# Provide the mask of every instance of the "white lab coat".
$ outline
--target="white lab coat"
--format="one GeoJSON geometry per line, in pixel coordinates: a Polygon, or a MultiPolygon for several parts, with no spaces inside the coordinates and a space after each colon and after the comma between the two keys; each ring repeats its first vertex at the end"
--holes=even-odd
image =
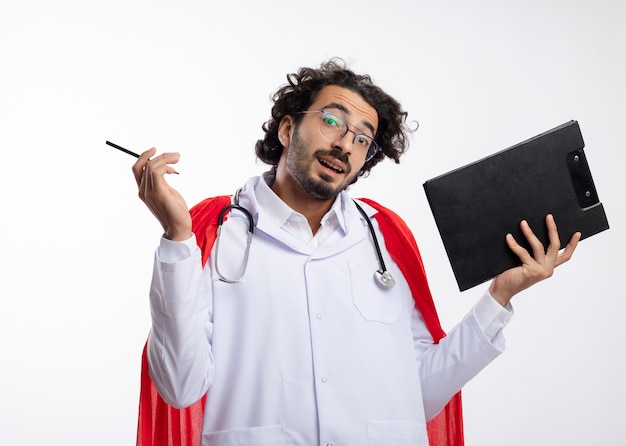
{"type": "MultiPolygon", "coordinates": [[[[241,192],[241,204],[251,211],[256,225],[244,281],[233,284],[215,280],[213,252],[204,270],[194,238],[180,244],[163,239],[156,255],[151,292],[152,328],[148,345],[149,371],[162,397],[177,408],[192,404],[208,391],[203,428],[203,445],[427,445],[426,421],[435,416],[460,388],[504,349],[501,330],[512,314],[487,296],[436,346],[414,304],[407,283],[386,250],[377,224],[373,221],[387,267],[398,282],[389,290],[376,284],[372,275],[379,265],[367,225],[346,193],[341,194],[315,239],[307,240],[298,235],[298,220],[261,178],[251,178],[241,192]]],[[[223,226],[219,257],[220,271],[227,277],[237,276],[243,262],[247,221],[234,212],[223,226]]],[[[363,204],[369,216],[376,210],[363,204]]]]}

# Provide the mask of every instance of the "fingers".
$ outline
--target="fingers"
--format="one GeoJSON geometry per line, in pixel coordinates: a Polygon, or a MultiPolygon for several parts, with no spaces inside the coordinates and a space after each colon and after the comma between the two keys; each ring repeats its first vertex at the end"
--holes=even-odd
{"type": "MultiPolygon", "coordinates": [[[[536,261],[542,262],[546,256],[547,252],[545,247],[541,241],[535,234],[526,220],[523,220],[520,224],[520,228],[527,240],[533,253],[532,256],[536,261]]],[[[548,225],[549,243],[549,248],[554,246],[555,241],[556,243],[556,250],[554,253],[555,256],[560,246],[560,242],[558,236],[558,231],[556,230],[556,226],[552,217],[547,215],[546,220],[546,224],[548,225]],[[552,224],[547,224],[549,220],[552,224]]]]}
{"type": "Polygon", "coordinates": [[[572,256],[581,238],[581,232],[576,232],[572,236],[565,248],[561,252],[561,244],[554,216],[550,214],[546,218],[546,225],[548,230],[549,244],[546,255],[553,262],[553,266],[556,267],[568,261],[572,256]]]}
{"type": "Polygon", "coordinates": [[[553,214],[548,214],[545,220],[548,233],[549,244],[546,252],[549,258],[556,258],[560,249],[561,245],[560,238],[558,232],[556,223],[553,214]]]}
{"type": "Polygon", "coordinates": [[[157,152],[154,147],[142,153],[135,164],[133,165],[132,170],[139,188],[140,196],[149,190],[159,186],[165,182],[164,177],[165,174],[174,174],[179,173],[169,164],[174,164],[178,162],[180,158],[180,154],[176,152],[166,153],[160,155],[153,159],[150,158],[157,152]]]}
{"type": "Polygon", "coordinates": [[[556,267],[570,260],[581,238],[581,233],[578,232],[573,235],[565,248],[561,251],[561,245],[560,238],[555,220],[552,214],[548,214],[545,221],[548,234],[548,247],[546,248],[529,226],[528,222],[524,220],[520,224],[520,228],[527,240],[532,252],[532,255],[522,246],[518,244],[512,235],[508,234],[506,238],[507,243],[510,249],[519,257],[523,264],[527,264],[532,261],[542,265],[551,271],[556,267]]]}
{"type": "Polygon", "coordinates": [[[136,180],[137,184],[140,185],[142,178],[144,169],[151,156],[153,156],[156,152],[156,148],[152,147],[152,148],[148,150],[143,152],[135,163],[132,167],[132,170],[136,180]]]}
{"type": "Polygon", "coordinates": [[[581,232],[576,232],[572,237],[564,249],[562,253],[557,256],[555,267],[560,265],[570,260],[582,236],[581,232]]]}
{"type": "Polygon", "coordinates": [[[520,228],[529,243],[532,254],[517,242],[512,234],[507,234],[506,239],[507,245],[519,258],[522,264],[503,272],[495,278],[490,287],[491,295],[504,306],[517,293],[551,276],[556,267],[570,260],[581,237],[580,231],[574,234],[565,248],[561,252],[559,235],[555,221],[552,215],[547,215],[546,220],[546,225],[548,232],[548,246],[546,250],[543,244],[536,236],[526,221],[520,222],[520,228]]]}
{"type": "Polygon", "coordinates": [[[506,242],[509,247],[520,259],[522,263],[526,263],[533,258],[528,251],[521,245],[516,241],[513,235],[509,233],[506,236],[506,242]]]}
{"type": "Polygon", "coordinates": [[[506,239],[507,244],[512,251],[518,256],[522,264],[528,264],[534,261],[542,261],[545,256],[545,249],[542,243],[533,232],[526,220],[522,220],[520,223],[520,228],[530,247],[532,254],[524,247],[516,241],[512,234],[507,234],[506,239]]]}

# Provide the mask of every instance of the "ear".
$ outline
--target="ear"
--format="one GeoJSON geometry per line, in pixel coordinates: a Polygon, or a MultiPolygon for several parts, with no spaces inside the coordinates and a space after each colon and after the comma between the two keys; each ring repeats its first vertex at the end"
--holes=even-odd
{"type": "Polygon", "coordinates": [[[282,119],[279,125],[278,132],[278,138],[284,149],[285,148],[289,148],[295,125],[293,117],[289,115],[285,115],[282,119]]]}

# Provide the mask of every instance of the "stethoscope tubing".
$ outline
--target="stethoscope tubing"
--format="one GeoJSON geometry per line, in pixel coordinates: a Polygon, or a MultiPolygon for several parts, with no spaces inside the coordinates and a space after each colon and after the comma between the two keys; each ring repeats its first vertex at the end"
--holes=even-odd
{"type": "Polygon", "coordinates": [[[237,283],[241,281],[247,268],[249,256],[252,237],[254,230],[253,218],[250,212],[245,208],[239,204],[239,196],[241,189],[238,189],[235,195],[233,203],[225,206],[220,212],[218,218],[217,232],[215,244],[215,260],[214,264],[216,273],[220,281],[228,283],[237,283]],[[221,230],[227,213],[232,210],[238,210],[244,214],[248,222],[248,230],[246,244],[246,248],[244,256],[244,261],[239,276],[235,279],[229,279],[222,274],[219,268],[219,244],[221,237],[221,230]]]}
{"type": "MultiPolygon", "coordinates": [[[[241,189],[238,189],[236,193],[232,204],[225,206],[220,212],[218,217],[217,232],[215,244],[214,261],[216,275],[220,281],[228,283],[237,283],[241,281],[245,274],[248,263],[252,237],[254,230],[254,224],[252,214],[244,207],[239,204],[239,196],[241,189]],[[219,247],[221,235],[221,230],[227,213],[232,210],[237,210],[244,214],[248,222],[248,229],[244,259],[240,273],[236,279],[228,278],[223,275],[219,268],[219,247]]],[[[387,269],[385,264],[380,246],[373,226],[369,218],[361,206],[354,200],[353,201],[356,207],[366,221],[375,249],[380,269],[375,271],[375,277],[378,282],[385,287],[390,288],[395,285],[395,281],[387,269]]]]}

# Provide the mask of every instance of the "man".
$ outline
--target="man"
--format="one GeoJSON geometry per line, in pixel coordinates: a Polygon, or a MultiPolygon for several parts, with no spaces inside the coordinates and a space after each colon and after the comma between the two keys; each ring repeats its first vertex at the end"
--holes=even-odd
{"type": "MultiPolygon", "coordinates": [[[[562,253],[554,219],[546,217],[550,243],[546,250],[525,222],[520,225],[532,248],[532,256],[508,234],[506,242],[523,264],[498,276],[470,313],[443,340],[416,247],[408,230],[394,213],[369,200],[353,201],[344,190],[386,156],[398,161],[407,144],[406,111],[365,76],[358,76],[337,60],[328,61],[318,69],[303,68],[288,77],[289,83],[275,94],[271,120],[264,125],[265,137],[256,144],[257,157],[273,166],[264,176],[249,179],[235,197],[215,242],[218,211],[227,199],[209,199],[189,211],[182,197],[165,182],[164,175],[173,173],[179,154],[167,153],[154,157],[156,148],[142,153],[133,168],[140,196],[165,230],[157,251],[150,294],[152,325],[146,351],[149,375],[163,400],[175,407],[202,406],[201,445],[421,445],[434,444],[463,444],[458,393],[464,384],[503,351],[502,329],[511,317],[510,299],[518,292],[552,275],[554,268],[570,259],[581,235],[576,233],[562,253]],[[434,427],[426,422],[443,417],[434,427]]],[[[192,438],[180,431],[181,422],[161,435],[162,423],[142,395],[142,406],[147,408],[140,421],[139,444],[174,444],[145,436],[192,438]]],[[[168,423],[180,415],[167,415],[168,423]]]]}

